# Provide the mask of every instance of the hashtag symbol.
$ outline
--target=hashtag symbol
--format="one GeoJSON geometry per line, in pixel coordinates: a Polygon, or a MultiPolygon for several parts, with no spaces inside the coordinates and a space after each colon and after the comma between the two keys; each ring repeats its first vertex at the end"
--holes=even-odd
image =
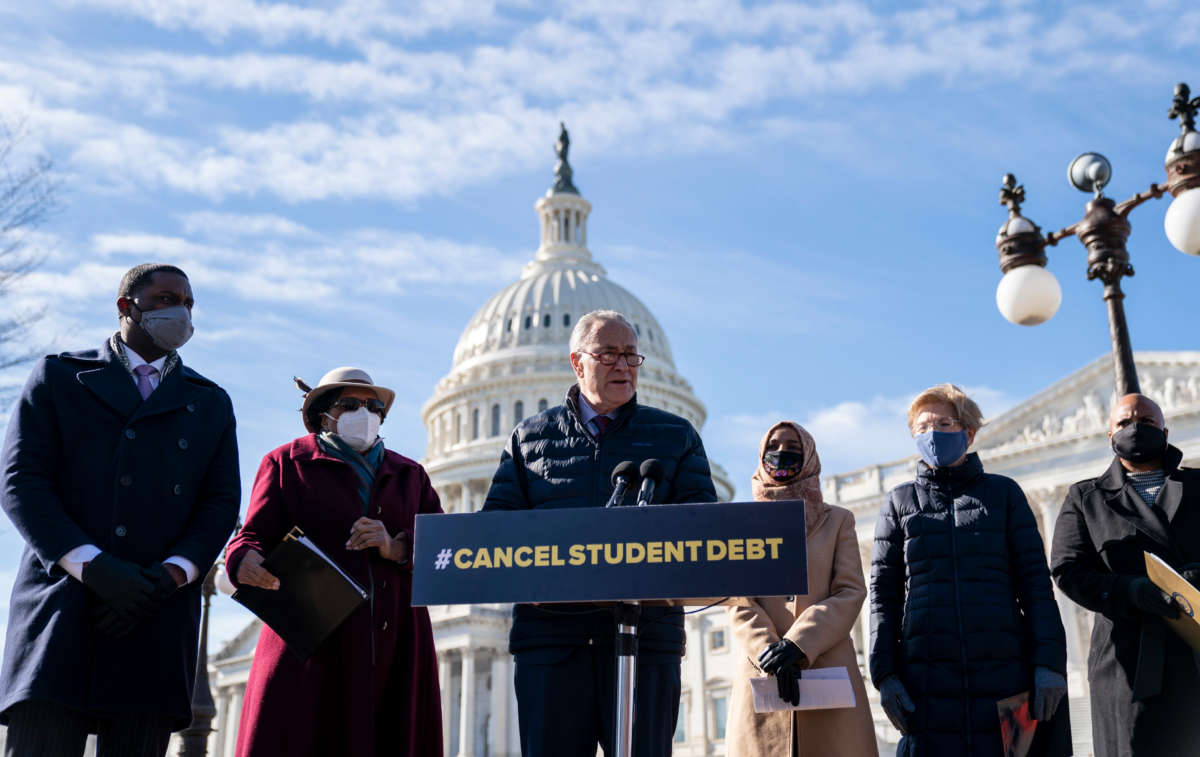
{"type": "Polygon", "coordinates": [[[438,553],[435,559],[435,569],[439,570],[444,569],[448,566],[452,555],[452,550],[448,548],[444,548],[438,553]]]}

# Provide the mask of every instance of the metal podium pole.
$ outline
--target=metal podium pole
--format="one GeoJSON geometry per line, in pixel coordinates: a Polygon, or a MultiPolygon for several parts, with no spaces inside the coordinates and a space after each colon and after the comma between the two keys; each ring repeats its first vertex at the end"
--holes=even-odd
{"type": "Polygon", "coordinates": [[[633,753],[632,745],[634,713],[633,708],[636,683],[638,640],[638,622],[641,610],[640,602],[619,602],[614,605],[614,613],[617,625],[616,642],[616,668],[617,672],[614,745],[616,757],[632,757],[633,753]]]}

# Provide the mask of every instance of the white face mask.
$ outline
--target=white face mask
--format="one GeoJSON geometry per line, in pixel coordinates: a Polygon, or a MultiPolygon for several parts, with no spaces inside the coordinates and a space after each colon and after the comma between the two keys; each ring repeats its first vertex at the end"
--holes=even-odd
{"type": "MultiPolygon", "coordinates": [[[[336,433],[352,448],[358,452],[362,452],[374,444],[378,436],[378,431],[381,424],[381,419],[379,415],[370,411],[365,406],[353,411],[344,411],[336,420],[336,433]]],[[[326,413],[326,417],[333,418],[326,413]]]]}

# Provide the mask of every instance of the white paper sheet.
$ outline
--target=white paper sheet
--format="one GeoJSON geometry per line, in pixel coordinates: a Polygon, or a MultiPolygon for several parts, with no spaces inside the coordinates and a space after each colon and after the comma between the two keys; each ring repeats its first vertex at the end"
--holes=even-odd
{"type": "Polygon", "coordinates": [[[856,700],[846,667],[831,667],[805,670],[799,682],[800,700],[799,705],[792,705],[779,697],[777,683],[774,676],[751,677],[750,682],[753,694],[755,712],[759,713],[790,710],[803,710],[851,708],[856,706],[856,700]]]}

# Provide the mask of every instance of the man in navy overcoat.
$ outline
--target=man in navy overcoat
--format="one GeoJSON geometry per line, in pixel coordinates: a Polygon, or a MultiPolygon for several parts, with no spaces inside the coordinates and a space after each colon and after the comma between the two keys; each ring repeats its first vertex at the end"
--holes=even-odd
{"type": "Polygon", "coordinates": [[[11,416],[3,449],[2,506],[26,542],[12,593],[0,683],[0,722],[8,724],[6,755],[80,756],[88,733],[97,733],[99,755],[163,756],[171,731],[187,727],[197,651],[201,582],[235,525],[240,499],[235,423],[230,398],[219,386],[183,365],[176,351],[191,334],[192,291],[185,273],[171,266],[145,264],[130,270],[122,280],[117,303],[121,329],[98,349],[48,356],[37,363],[11,416]]]}

